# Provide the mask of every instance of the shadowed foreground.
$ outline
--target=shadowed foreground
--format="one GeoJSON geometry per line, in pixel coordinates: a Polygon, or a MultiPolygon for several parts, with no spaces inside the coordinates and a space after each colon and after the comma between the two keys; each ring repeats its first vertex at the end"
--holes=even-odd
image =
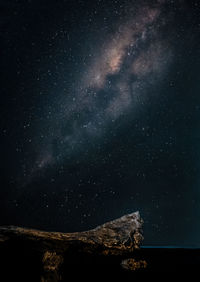
{"type": "Polygon", "coordinates": [[[9,269],[14,271],[20,278],[20,280],[25,279],[36,281],[58,281],[67,279],[69,272],[74,271],[74,274],[88,271],[93,272],[97,266],[98,271],[103,270],[114,270],[116,265],[120,268],[133,271],[142,268],[146,268],[146,262],[142,260],[137,261],[133,254],[139,247],[140,243],[143,238],[141,232],[143,222],[138,211],[124,216],[120,218],[97,227],[98,228],[83,232],[69,233],[47,232],[16,227],[11,226],[7,227],[0,227],[0,253],[2,269],[8,269],[7,276],[10,274],[9,269]],[[32,274],[27,275],[27,271],[32,274]],[[92,269],[88,270],[92,265],[92,269]]]}
{"type": "Polygon", "coordinates": [[[94,229],[85,232],[69,233],[46,232],[10,226],[8,227],[0,227],[0,273],[6,277],[3,281],[66,281],[92,279],[94,281],[101,277],[104,281],[108,276],[115,280],[119,278],[127,279],[131,279],[144,274],[170,272],[183,273],[188,272],[193,274],[198,272],[200,265],[200,249],[168,248],[161,247],[157,248],[139,248],[141,241],[143,238],[141,232],[143,222],[138,212],[136,212],[104,224],[94,229]]]}

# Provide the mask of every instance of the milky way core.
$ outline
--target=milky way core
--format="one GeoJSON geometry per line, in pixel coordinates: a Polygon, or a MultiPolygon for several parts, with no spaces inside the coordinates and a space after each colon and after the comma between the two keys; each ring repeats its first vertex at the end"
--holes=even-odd
{"type": "Polygon", "coordinates": [[[60,106],[48,125],[50,129],[50,133],[45,144],[45,148],[41,148],[31,174],[33,174],[37,171],[76,155],[80,153],[83,148],[89,150],[91,145],[97,139],[102,139],[109,128],[115,128],[115,124],[119,118],[125,115],[136,115],[138,107],[145,106],[145,96],[148,95],[149,88],[160,81],[166,74],[173,56],[173,48],[168,37],[163,38],[161,31],[168,22],[162,13],[163,3],[152,4],[142,3],[138,6],[129,10],[121,23],[117,25],[116,29],[109,38],[102,36],[99,46],[94,53],[88,66],[86,66],[81,75],[77,80],[77,84],[67,98],[63,95],[60,106]]]}

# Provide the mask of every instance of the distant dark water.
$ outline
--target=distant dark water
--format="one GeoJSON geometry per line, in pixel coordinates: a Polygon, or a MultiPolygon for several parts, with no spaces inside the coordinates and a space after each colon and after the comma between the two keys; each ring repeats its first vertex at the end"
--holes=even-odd
{"type": "Polygon", "coordinates": [[[170,249],[181,250],[179,249],[188,250],[199,250],[200,252],[200,247],[194,246],[184,246],[168,245],[162,245],[154,246],[148,245],[145,245],[141,246],[141,249],[170,249]]]}

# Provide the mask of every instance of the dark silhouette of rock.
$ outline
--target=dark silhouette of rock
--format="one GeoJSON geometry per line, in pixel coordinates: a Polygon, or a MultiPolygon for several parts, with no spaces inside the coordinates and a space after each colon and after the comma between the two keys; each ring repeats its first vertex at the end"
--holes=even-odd
{"type": "Polygon", "coordinates": [[[128,258],[128,259],[123,260],[121,264],[122,267],[127,270],[131,270],[134,271],[142,268],[146,268],[147,266],[147,262],[144,260],[139,260],[139,261],[132,258],[128,258]]]}
{"type": "MultiPolygon", "coordinates": [[[[17,254],[20,260],[23,256],[23,262],[29,269],[28,259],[30,264],[35,264],[35,273],[38,273],[38,277],[42,282],[47,281],[56,281],[65,280],[66,272],[73,265],[77,265],[76,269],[79,270],[79,266],[82,265],[82,269],[87,268],[85,264],[95,264],[103,266],[112,257],[115,262],[120,266],[121,265],[124,269],[133,270],[146,267],[146,261],[138,261],[134,257],[134,251],[138,249],[143,238],[141,233],[143,221],[140,217],[139,211],[131,214],[125,215],[118,219],[106,223],[94,229],[88,231],[71,233],[47,232],[11,226],[0,227],[0,256],[8,255],[8,259],[4,259],[4,263],[11,264],[14,255],[17,265],[17,254]]],[[[31,281],[30,277],[26,281],[31,281]]],[[[37,281],[35,276],[34,281],[37,281]]]]}

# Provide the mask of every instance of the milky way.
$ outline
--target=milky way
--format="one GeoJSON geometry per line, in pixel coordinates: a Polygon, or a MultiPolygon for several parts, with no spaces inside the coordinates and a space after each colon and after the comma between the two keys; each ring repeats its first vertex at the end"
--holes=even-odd
{"type": "Polygon", "coordinates": [[[144,221],[144,235],[146,244],[199,245],[200,229],[197,224],[200,215],[199,198],[200,153],[199,142],[200,98],[199,94],[200,44],[200,3],[196,0],[71,0],[17,1],[1,0],[0,7],[3,15],[0,22],[2,42],[1,106],[0,133],[1,143],[0,224],[18,225],[47,230],[70,232],[90,229],[102,223],[132,212],[139,210],[144,221]]]}
{"type": "Polygon", "coordinates": [[[42,170],[56,163],[60,163],[74,156],[76,159],[76,154],[80,154],[83,149],[87,151],[97,139],[102,139],[110,126],[114,128],[119,118],[125,115],[136,115],[138,107],[145,106],[145,96],[148,95],[149,88],[154,84],[159,82],[166,73],[173,56],[173,52],[166,36],[163,40],[161,35],[161,31],[167,20],[163,17],[162,10],[164,1],[158,1],[158,3],[153,5],[145,3],[141,4],[128,12],[123,22],[118,25],[113,33],[109,38],[102,36],[101,44],[94,55],[89,64],[83,71],[81,77],[77,78],[77,85],[67,97],[63,96],[58,109],[47,126],[50,130],[49,134],[46,134],[45,148],[41,148],[31,173],[31,178],[38,170],[42,170]]]}

